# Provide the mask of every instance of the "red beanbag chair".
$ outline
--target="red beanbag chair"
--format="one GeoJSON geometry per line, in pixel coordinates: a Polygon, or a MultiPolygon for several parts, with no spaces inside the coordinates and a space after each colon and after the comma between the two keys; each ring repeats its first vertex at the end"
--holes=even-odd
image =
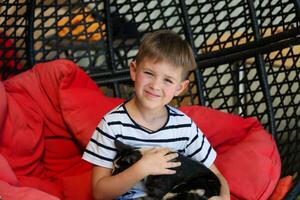
{"type": "Polygon", "coordinates": [[[24,187],[19,187],[13,186],[4,181],[0,180],[0,194],[3,200],[60,200],[60,199],[47,193],[41,191],[34,188],[24,187]]]}
{"type": "Polygon", "coordinates": [[[39,103],[42,110],[45,116],[45,154],[44,159],[47,175],[51,177],[62,178],[66,176],[70,176],[79,175],[91,169],[92,165],[82,160],[81,157],[84,149],[101,117],[121,101],[116,98],[109,98],[104,96],[94,81],[81,69],[73,62],[64,59],[60,59],[49,62],[36,64],[32,71],[38,77],[38,81],[42,89],[47,92],[45,103],[39,103]]]}
{"type": "Polygon", "coordinates": [[[269,199],[270,200],[282,200],[287,194],[293,186],[293,176],[292,178],[291,174],[280,179],[277,184],[275,189],[269,199]]]}
{"type": "Polygon", "coordinates": [[[59,197],[66,196],[70,196],[67,191],[83,191],[82,194],[87,194],[88,191],[79,190],[75,184],[66,184],[71,181],[62,181],[67,177],[73,176],[73,180],[81,181],[76,177],[82,177],[84,173],[91,172],[92,165],[81,158],[84,149],[101,117],[115,106],[124,100],[104,97],[95,82],[81,69],[74,62],[64,59],[60,59],[49,62],[36,64],[32,69],[22,73],[9,79],[4,82],[5,89],[0,84],[0,96],[4,103],[0,105],[1,132],[0,149],[0,153],[4,155],[15,173],[20,179],[21,186],[28,186],[36,188],[59,197]],[[61,192],[63,187],[66,193],[61,192]]]}
{"type": "Polygon", "coordinates": [[[91,174],[92,174],[90,170],[86,172],[79,175],[72,176],[66,177],[63,178],[62,182],[64,194],[64,200],[91,200],[93,199],[92,194],[92,188],[91,181],[92,183],[91,174]]]}
{"type": "MultiPolygon", "coordinates": [[[[3,165],[11,167],[13,171],[20,179],[19,184],[11,174],[7,177],[2,175],[2,179],[13,184],[35,187],[61,198],[87,200],[91,199],[91,171],[92,165],[81,159],[82,154],[96,126],[104,114],[122,102],[122,99],[105,97],[94,82],[74,63],[67,60],[60,59],[50,62],[38,64],[32,69],[5,81],[5,92],[0,81],[0,96],[4,103],[0,102],[0,127],[1,131],[0,152],[6,159],[10,165],[3,165]]],[[[179,108],[191,117],[204,133],[218,153],[216,164],[229,183],[231,191],[231,199],[263,200],[268,198],[275,187],[280,175],[280,160],[276,145],[271,135],[267,133],[255,118],[245,118],[200,106],[186,106],[179,108]]],[[[4,186],[10,194],[17,191],[9,185],[0,183],[0,195],[4,186]]],[[[39,192],[32,199],[46,199],[45,193],[39,192]]],[[[33,194],[26,187],[21,187],[21,193],[28,190],[28,195],[33,194]]],[[[10,199],[22,199],[9,196],[10,199]]]]}
{"type": "Polygon", "coordinates": [[[192,118],[195,123],[199,126],[215,149],[217,147],[219,152],[223,150],[226,151],[226,148],[229,146],[237,143],[245,137],[246,137],[248,130],[250,130],[252,126],[256,124],[256,120],[250,119],[245,119],[237,115],[230,114],[216,110],[205,107],[194,105],[196,106],[184,106],[180,107],[181,112],[182,111],[192,118]]]}
{"type": "Polygon", "coordinates": [[[62,113],[64,117],[65,121],[71,130],[73,135],[80,144],[84,150],[91,137],[96,127],[104,115],[115,107],[123,102],[123,99],[106,97],[100,93],[98,89],[94,90],[85,88],[70,88],[62,91],[61,94],[61,103],[62,113]],[[80,96],[80,98],[74,98],[74,96],[80,96]]]}
{"type": "Polygon", "coordinates": [[[18,176],[19,184],[20,187],[25,187],[34,188],[52,195],[58,197],[60,198],[58,199],[63,199],[63,197],[60,185],[54,182],[49,181],[51,180],[30,176],[18,176]]]}
{"type": "Polygon", "coordinates": [[[19,184],[16,176],[14,172],[13,172],[6,159],[0,154],[0,180],[1,180],[8,183],[8,184],[16,186],[19,184]]]}
{"type": "Polygon", "coordinates": [[[275,187],[280,176],[281,168],[281,163],[276,144],[271,135],[265,131],[258,121],[254,118],[247,118],[245,119],[236,115],[226,113],[200,106],[187,106],[179,108],[192,118],[204,133],[218,154],[215,163],[228,182],[230,187],[231,195],[231,200],[238,200],[242,199],[253,200],[261,200],[268,199],[275,187]]]}

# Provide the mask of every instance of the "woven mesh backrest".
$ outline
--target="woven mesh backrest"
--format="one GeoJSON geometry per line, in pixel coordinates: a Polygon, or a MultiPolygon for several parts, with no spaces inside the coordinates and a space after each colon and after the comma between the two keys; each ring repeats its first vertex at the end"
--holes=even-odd
{"type": "Polygon", "coordinates": [[[27,5],[25,1],[0,1],[0,63],[0,80],[8,78],[9,75],[18,73],[25,69],[29,58],[27,52],[28,54],[28,44],[26,40],[26,31],[28,31],[26,12],[27,12],[27,5]]]}
{"type": "Polygon", "coordinates": [[[267,73],[267,79],[272,100],[272,104],[274,111],[274,118],[276,131],[276,135],[275,135],[277,143],[281,156],[283,168],[283,175],[291,174],[300,169],[300,156],[299,158],[300,146],[299,144],[300,140],[300,62],[299,58],[300,54],[300,44],[292,47],[288,47],[277,51],[273,51],[264,55],[267,73]]]}
{"type": "Polygon", "coordinates": [[[191,44],[199,67],[189,75],[190,83],[186,92],[172,101],[173,106],[200,104],[246,117],[251,116],[257,117],[276,140],[280,152],[283,165],[282,175],[292,174],[300,169],[299,147],[300,129],[300,65],[299,61],[300,47],[300,28],[299,24],[300,8],[300,0],[290,1],[271,0],[257,1],[235,0],[154,0],[145,1],[139,0],[41,0],[33,1],[9,0],[0,2],[0,66],[1,80],[12,74],[16,74],[31,67],[36,63],[61,58],[71,59],[81,66],[95,81],[107,95],[128,98],[133,94],[132,84],[128,71],[129,62],[134,59],[142,37],[146,33],[162,29],[170,29],[178,33],[191,44]]]}
{"type": "Polygon", "coordinates": [[[34,23],[33,34],[35,46],[34,57],[36,62],[51,60],[57,58],[67,58],[73,60],[83,67],[88,72],[94,73],[96,69],[107,71],[107,42],[106,26],[104,18],[104,5],[103,1],[95,1],[87,3],[84,3],[80,1],[36,1],[34,12],[34,23]]]}

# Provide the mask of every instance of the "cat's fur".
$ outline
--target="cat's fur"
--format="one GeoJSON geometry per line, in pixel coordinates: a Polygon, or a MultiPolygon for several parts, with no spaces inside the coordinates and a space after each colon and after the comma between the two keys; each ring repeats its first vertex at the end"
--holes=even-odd
{"type": "MultiPolygon", "coordinates": [[[[175,168],[177,174],[167,175],[153,175],[146,177],[145,184],[146,192],[148,196],[141,199],[148,200],[158,200],[162,199],[169,200],[203,200],[208,198],[212,196],[219,195],[221,185],[219,180],[215,174],[209,169],[201,163],[179,154],[179,156],[174,160],[182,162],[180,166],[175,168]]],[[[112,174],[116,174],[126,169],[139,160],[142,156],[140,149],[133,148],[130,146],[124,144],[118,140],[116,140],[115,143],[118,153],[114,162],[115,168],[112,174]]]]}

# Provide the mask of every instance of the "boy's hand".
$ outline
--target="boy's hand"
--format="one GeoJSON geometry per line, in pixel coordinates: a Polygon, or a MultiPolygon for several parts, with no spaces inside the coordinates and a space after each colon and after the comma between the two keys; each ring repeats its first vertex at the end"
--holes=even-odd
{"type": "Polygon", "coordinates": [[[214,196],[208,199],[209,200],[226,200],[231,198],[224,198],[220,196],[214,196]]]}
{"type": "Polygon", "coordinates": [[[143,157],[136,163],[145,175],[146,176],[151,175],[172,174],[176,173],[176,171],[169,168],[173,168],[181,165],[181,163],[172,161],[171,160],[179,156],[178,155],[178,154],[174,152],[175,153],[169,153],[171,149],[165,148],[150,148],[152,149],[145,150],[143,153],[143,157]]]}
{"type": "Polygon", "coordinates": [[[208,199],[209,200],[224,200],[219,196],[214,196],[208,199]]]}

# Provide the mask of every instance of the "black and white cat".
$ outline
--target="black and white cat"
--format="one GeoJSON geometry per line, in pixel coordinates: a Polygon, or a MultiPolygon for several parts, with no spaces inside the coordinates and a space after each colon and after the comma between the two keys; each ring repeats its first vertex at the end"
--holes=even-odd
{"type": "MultiPolygon", "coordinates": [[[[153,175],[146,177],[145,182],[145,186],[146,192],[148,196],[138,199],[149,200],[204,200],[216,195],[219,195],[221,185],[219,180],[215,174],[209,169],[201,163],[185,156],[181,154],[175,160],[181,162],[181,166],[174,168],[177,174],[167,175],[153,175]]],[[[115,145],[117,149],[117,155],[114,161],[115,168],[112,174],[116,174],[126,169],[139,160],[142,156],[141,150],[132,147],[122,143],[118,140],[116,140],[115,145]]]]}

